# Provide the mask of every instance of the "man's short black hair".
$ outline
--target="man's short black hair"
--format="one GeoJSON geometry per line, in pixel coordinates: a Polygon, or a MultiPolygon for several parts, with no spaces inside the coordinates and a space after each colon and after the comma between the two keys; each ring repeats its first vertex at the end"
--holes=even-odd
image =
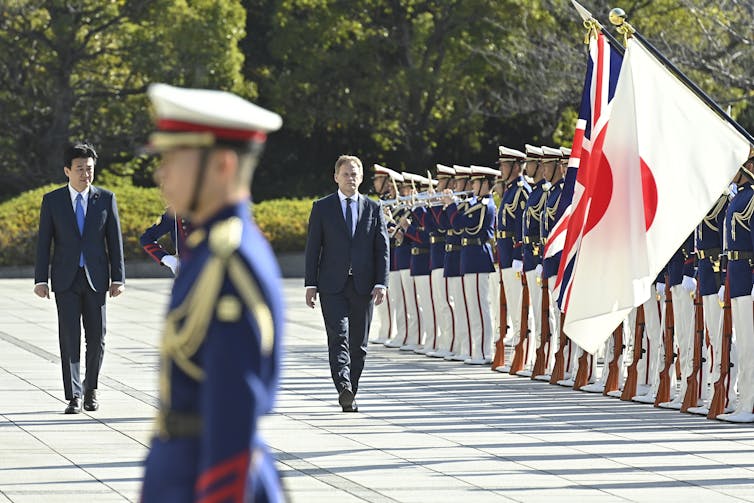
{"type": "Polygon", "coordinates": [[[80,143],[72,144],[66,148],[64,159],[64,166],[70,168],[73,159],[80,158],[92,158],[96,164],[98,157],[94,147],[88,143],[84,142],[80,143]]]}

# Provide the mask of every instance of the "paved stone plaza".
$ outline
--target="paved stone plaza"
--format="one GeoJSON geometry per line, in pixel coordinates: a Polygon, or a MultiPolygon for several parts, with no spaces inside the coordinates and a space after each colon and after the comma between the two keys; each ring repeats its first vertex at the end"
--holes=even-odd
{"type": "MultiPolygon", "coordinates": [[[[304,307],[302,279],[288,279],[283,290],[288,300],[285,368],[276,412],[263,422],[264,434],[277,458],[291,502],[519,502],[702,501],[706,502],[754,501],[754,425],[733,425],[552,386],[541,382],[494,373],[488,369],[432,359],[372,345],[360,390],[358,414],[341,414],[329,375],[324,331],[319,311],[304,307]]],[[[54,300],[38,299],[32,294],[32,280],[0,280],[0,502],[138,501],[140,482],[156,404],[157,350],[162,316],[171,282],[166,279],[129,279],[125,295],[109,301],[107,345],[99,391],[100,411],[66,417],[61,388],[54,300]]]]}

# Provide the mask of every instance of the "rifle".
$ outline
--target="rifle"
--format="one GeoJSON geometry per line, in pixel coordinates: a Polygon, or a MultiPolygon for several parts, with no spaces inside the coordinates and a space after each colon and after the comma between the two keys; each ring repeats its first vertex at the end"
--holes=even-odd
{"type": "Polygon", "coordinates": [[[723,414],[728,403],[728,398],[729,374],[732,364],[730,360],[733,329],[732,322],[731,305],[729,289],[729,282],[726,274],[726,280],[723,305],[722,309],[723,315],[722,342],[719,357],[716,353],[715,358],[720,358],[720,376],[717,382],[714,383],[714,394],[709,406],[708,419],[716,419],[718,415],[723,414]]]}
{"type": "Polygon", "coordinates": [[[536,356],[531,378],[533,380],[537,377],[545,374],[547,365],[548,355],[545,351],[545,345],[549,346],[551,335],[551,330],[549,322],[549,291],[547,278],[542,278],[541,327],[540,342],[536,350],[536,356]]]}
{"type": "Polygon", "coordinates": [[[563,326],[565,317],[565,313],[560,313],[560,322],[559,345],[554,357],[554,365],[550,380],[550,384],[556,384],[565,378],[565,358],[564,354],[566,345],[568,345],[569,341],[563,329],[563,326]]]}
{"type": "Polygon", "coordinates": [[[643,305],[639,305],[636,311],[636,316],[634,332],[634,341],[632,357],[632,362],[627,368],[627,376],[620,399],[624,401],[631,401],[636,394],[638,381],[638,365],[645,351],[643,348],[643,340],[645,328],[645,315],[643,305]]]}
{"type": "Polygon", "coordinates": [[[620,368],[619,363],[624,348],[623,341],[623,328],[621,322],[613,333],[613,351],[612,358],[607,365],[608,374],[603,392],[603,396],[608,396],[608,393],[619,389],[620,381],[620,368]]]}
{"type": "Polygon", "coordinates": [[[528,323],[529,297],[528,286],[525,274],[522,273],[521,277],[523,286],[522,291],[522,298],[521,317],[519,341],[515,348],[514,355],[511,364],[509,374],[514,375],[523,370],[528,356],[528,340],[529,334],[528,323]]]}
{"type": "Polygon", "coordinates": [[[591,364],[592,362],[590,358],[591,355],[582,349],[582,353],[579,357],[578,362],[578,370],[574,379],[573,390],[580,390],[583,386],[587,385],[591,374],[591,364]]]}
{"type": "Polygon", "coordinates": [[[701,395],[701,385],[700,381],[702,368],[702,354],[705,338],[705,326],[703,312],[703,301],[701,297],[698,283],[694,300],[694,308],[695,330],[693,342],[693,350],[692,371],[687,380],[687,389],[681,407],[681,412],[685,412],[691,407],[697,407],[699,399],[701,395]]]}
{"type": "Polygon", "coordinates": [[[673,367],[675,356],[673,344],[674,330],[674,317],[671,290],[669,284],[669,278],[666,276],[665,303],[665,328],[663,340],[664,352],[664,363],[659,375],[659,384],[657,393],[654,404],[655,407],[659,407],[659,404],[670,401],[671,368],[673,367]]]}
{"type": "Polygon", "coordinates": [[[500,318],[499,323],[499,338],[496,343],[496,348],[494,357],[490,368],[493,370],[504,365],[505,359],[505,346],[503,341],[507,331],[507,301],[504,288],[502,273],[502,267],[499,270],[499,314],[500,318]]]}

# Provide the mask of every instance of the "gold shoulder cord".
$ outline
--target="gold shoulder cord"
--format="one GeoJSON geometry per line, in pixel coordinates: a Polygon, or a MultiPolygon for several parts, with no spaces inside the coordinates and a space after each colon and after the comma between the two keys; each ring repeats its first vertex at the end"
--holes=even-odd
{"type": "Polygon", "coordinates": [[[479,217],[479,221],[475,226],[471,227],[466,227],[465,230],[468,234],[475,235],[479,233],[484,223],[485,218],[486,214],[486,206],[480,203],[472,207],[465,212],[466,216],[469,216],[473,213],[478,213],[479,217]]]}
{"type": "Polygon", "coordinates": [[[529,207],[526,214],[527,224],[529,228],[532,217],[535,221],[539,222],[541,221],[541,217],[543,206],[546,201],[546,192],[543,192],[541,197],[539,201],[534,205],[529,207]]]}
{"type": "Polygon", "coordinates": [[[170,407],[170,380],[171,360],[188,375],[199,382],[204,378],[204,371],[191,360],[206,337],[208,327],[212,319],[216,304],[230,258],[240,244],[242,225],[240,218],[234,217],[217,224],[210,230],[209,243],[211,255],[182,304],[168,313],[165,324],[161,350],[160,387],[160,398],[163,407],[170,407]]]}
{"type": "Polygon", "coordinates": [[[718,200],[713,208],[703,220],[704,225],[713,231],[718,231],[719,229],[716,225],[716,221],[719,214],[724,206],[727,199],[727,195],[722,195],[718,200]]]}
{"type": "Polygon", "coordinates": [[[228,268],[229,277],[238,291],[245,304],[252,313],[259,328],[261,351],[264,356],[269,356],[273,350],[275,336],[273,319],[271,311],[260,290],[257,282],[238,255],[232,255],[228,268]]]}
{"type": "Polygon", "coordinates": [[[731,236],[735,242],[736,238],[736,225],[742,226],[746,231],[750,231],[750,227],[745,223],[750,221],[754,212],[754,197],[751,197],[747,205],[742,212],[734,212],[732,215],[731,236]]]}

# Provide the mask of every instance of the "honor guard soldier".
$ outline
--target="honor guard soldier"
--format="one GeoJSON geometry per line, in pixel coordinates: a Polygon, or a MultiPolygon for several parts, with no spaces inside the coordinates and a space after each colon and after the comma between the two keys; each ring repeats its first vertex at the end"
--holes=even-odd
{"type": "Polygon", "coordinates": [[[227,92],[180,88],[155,83],[147,89],[156,114],[157,130],[150,137],[150,149],[163,157],[155,176],[169,205],[190,219],[195,229],[187,239],[181,271],[173,285],[161,348],[159,403],[155,434],[146,463],[142,494],[142,502],[231,501],[283,501],[279,479],[272,460],[257,430],[260,416],[271,411],[278,383],[284,318],[278,266],[270,246],[252,220],[249,207],[251,178],[268,132],[277,130],[283,122],[279,116],[227,92]]]}
{"type": "Polygon", "coordinates": [[[729,199],[734,191],[727,190],[721,195],[696,229],[694,234],[696,254],[696,277],[699,294],[702,300],[703,316],[706,330],[709,335],[710,345],[704,344],[707,351],[702,351],[702,361],[700,365],[701,370],[699,380],[701,390],[700,397],[701,403],[689,408],[688,412],[705,415],[709,412],[709,402],[712,396],[711,392],[713,384],[720,378],[719,357],[722,345],[721,317],[722,313],[717,294],[722,284],[720,257],[722,253],[724,220],[729,199]]]}
{"type": "Polygon", "coordinates": [[[394,245],[391,244],[395,260],[395,266],[399,277],[400,293],[403,304],[403,310],[397,317],[402,314],[404,320],[398,322],[399,329],[395,338],[385,343],[385,347],[398,348],[412,344],[408,341],[414,340],[419,337],[418,328],[418,314],[415,299],[415,291],[410,273],[411,248],[409,239],[405,238],[404,232],[408,225],[411,209],[413,173],[401,172],[402,180],[398,185],[399,189],[398,200],[393,209],[392,218],[397,224],[394,236],[394,245]]]}
{"type": "Polygon", "coordinates": [[[547,196],[545,189],[547,182],[544,178],[544,170],[542,166],[543,153],[541,148],[526,143],[525,148],[527,156],[526,161],[525,174],[531,179],[532,187],[524,212],[523,225],[523,271],[529,292],[529,301],[533,316],[533,329],[530,334],[524,357],[525,366],[524,370],[518,371],[517,375],[528,377],[532,375],[536,347],[540,345],[542,310],[542,291],[541,287],[542,255],[543,249],[540,233],[540,225],[547,196]]]}
{"type": "MultiPolygon", "coordinates": [[[[450,347],[451,355],[445,356],[446,360],[464,361],[471,358],[469,344],[470,330],[461,269],[461,243],[463,231],[454,228],[449,219],[449,204],[444,204],[437,226],[446,231],[444,273],[447,283],[450,300],[453,306],[454,320],[454,337],[450,347]]],[[[455,211],[465,211],[469,205],[465,197],[470,194],[467,190],[471,169],[460,165],[452,165],[455,172],[453,179],[453,188],[444,190],[442,195],[452,197],[455,211]]]]}
{"type": "Polygon", "coordinates": [[[437,164],[436,177],[437,181],[436,192],[430,200],[428,207],[428,217],[425,222],[429,231],[430,243],[431,291],[436,319],[435,327],[437,336],[435,348],[427,352],[426,356],[441,358],[452,355],[451,347],[454,340],[454,315],[453,308],[448,291],[447,278],[444,277],[446,230],[440,227],[438,223],[443,204],[440,195],[446,188],[450,188],[455,171],[452,167],[437,164]]]}
{"type": "Polygon", "coordinates": [[[737,193],[730,202],[726,213],[725,226],[725,251],[727,255],[727,283],[729,290],[733,327],[735,351],[731,348],[731,362],[733,366],[730,370],[731,376],[729,387],[733,387],[736,381],[734,373],[737,369],[737,379],[738,399],[736,404],[729,403],[727,408],[733,408],[732,412],[718,415],[717,419],[733,422],[754,422],[754,324],[752,299],[754,292],[752,277],[752,265],[754,261],[754,252],[752,230],[752,218],[754,211],[754,152],[740,169],[733,181],[737,184],[737,193]]]}
{"type": "MultiPolygon", "coordinates": [[[[393,170],[389,169],[378,164],[373,164],[374,176],[373,183],[375,191],[383,205],[389,233],[395,228],[395,223],[390,221],[392,214],[389,207],[384,204],[386,200],[397,198],[397,192],[394,187],[397,180],[402,180],[401,175],[393,170]]],[[[374,307],[375,327],[374,331],[375,337],[369,342],[379,344],[383,344],[396,335],[397,331],[397,321],[394,306],[390,299],[390,290],[388,287],[388,293],[385,297],[385,301],[374,307]]],[[[392,245],[391,248],[391,268],[393,264],[392,255],[392,245]]]]}
{"type": "MultiPolygon", "coordinates": [[[[520,332],[521,318],[522,286],[520,275],[522,270],[522,237],[523,215],[530,189],[522,175],[522,166],[525,162],[526,156],[523,152],[499,145],[500,186],[503,191],[497,213],[495,239],[497,250],[497,257],[506,300],[508,320],[504,320],[510,329],[505,333],[501,333],[504,345],[516,345],[520,332]],[[518,268],[513,267],[518,264],[518,268]]],[[[501,365],[494,370],[506,373],[510,371],[510,365],[501,365]]]]}
{"type": "Polygon", "coordinates": [[[402,350],[411,350],[419,354],[425,354],[429,349],[433,349],[435,334],[435,315],[432,302],[430,279],[431,268],[430,264],[429,231],[427,221],[429,219],[426,205],[428,190],[430,183],[428,179],[419,175],[412,174],[415,186],[419,187],[423,199],[416,199],[411,209],[410,222],[404,234],[411,244],[410,274],[415,292],[415,300],[417,307],[418,338],[400,349],[402,350]],[[424,346],[429,339],[429,347],[424,346]]]}
{"type": "Polygon", "coordinates": [[[455,203],[449,194],[444,201],[448,205],[447,214],[451,225],[457,232],[461,232],[461,269],[469,330],[469,357],[463,363],[477,365],[489,364],[492,360],[492,339],[494,333],[490,311],[489,296],[490,275],[494,272],[494,263],[491,243],[494,236],[494,226],[495,204],[490,193],[496,177],[500,175],[499,171],[488,167],[470,166],[470,177],[473,194],[464,206],[455,203]]]}
{"type": "Polygon", "coordinates": [[[156,262],[169,268],[174,275],[176,275],[180,264],[181,255],[184,250],[185,241],[187,236],[190,232],[190,225],[187,219],[177,216],[170,209],[162,214],[158,222],[148,228],[140,237],[140,243],[145,252],[156,262]],[[163,236],[169,234],[175,253],[171,254],[157,241],[163,236]]]}
{"type": "Polygon", "coordinates": [[[550,326],[550,340],[547,344],[545,356],[544,374],[536,377],[537,379],[550,381],[556,353],[559,349],[560,335],[560,312],[553,290],[561,256],[561,251],[549,257],[545,252],[551,231],[562,215],[564,210],[560,204],[568,158],[571,151],[567,149],[568,155],[564,154],[563,150],[542,146],[543,153],[546,157],[543,167],[545,180],[550,184],[547,188],[547,197],[541,223],[540,235],[543,248],[543,266],[541,278],[543,289],[548,289],[548,303],[542,307],[548,310],[550,326]]]}
{"type": "Polygon", "coordinates": [[[647,368],[646,372],[646,386],[642,388],[637,387],[637,394],[630,399],[639,403],[654,403],[659,387],[659,375],[664,359],[663,343],[665,302],[665,277],[666,271],[664,267],[656,278],[650,290],[650,297],[643,305],[645,320],[645,335],[647,368]]]}
{"type": "MultiPolygon", "coordinates": [[[[671,386],[671,401],[659,403],[660,407],[680,410],[682,402],[686,392],[687,380],[692,370],[694,325],[693,324],[693,295],[696,290],[696,283],[694,269],[694,237],[692,233],[671,258],[667,265],[667,274],[669,283],[664,287],[671,289],[673,312],[674,344],[678,349],[677,356],[681,371],[680,388],[679,392],[674,395],[676,386],[671,386]]],[[[664,351],[676,352],[674,347],[665,347],[664,351]]]]}

